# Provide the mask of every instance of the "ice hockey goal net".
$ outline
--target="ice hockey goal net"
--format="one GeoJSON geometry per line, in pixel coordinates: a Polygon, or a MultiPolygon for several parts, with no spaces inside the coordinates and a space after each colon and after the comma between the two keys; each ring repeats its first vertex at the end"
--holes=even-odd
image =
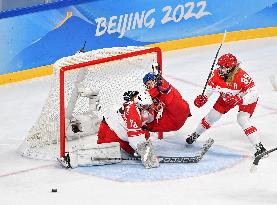
{"type": "Polygon", "coordinates": [[[101,109],[96,113],[101,119],[104,112],[112,106],[121,106],[123,102],[123,92],[130,90],[136,90],[140,91],[145,90],[142,80],[143,76],[148,72],[152,71],[151,66],[154,61],[158,62],[162,68],[162,57],[160,48],[156,47],[152,48],[142,47],[116,47],[112,48],[106,48],[83,53],[78,53],[72,56],[62,58],[54,64],[54,76],[49,95],[38,119],[30,130],[28,135],[22,144],[19,148],[19,152],[24,156],[41,159],[54,159],[58,156],[64,156],[66,151],[80,142],[80,139],[77,140],[67,141],[66,134],[66,118],[87,112],[89,108],[87,98],[78,96],[76,89],[77,84],[89,89],[98,89],[99,93],[101,109]]]}

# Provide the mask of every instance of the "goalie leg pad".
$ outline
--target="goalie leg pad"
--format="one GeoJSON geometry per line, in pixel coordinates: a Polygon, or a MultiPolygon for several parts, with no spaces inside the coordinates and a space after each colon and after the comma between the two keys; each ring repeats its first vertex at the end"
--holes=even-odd
{"type": "Polygon", "coordinates": [[[101,165],[112,164],[121,162],[120,158],[121,158],[120,148],[120,144],[117,142],[111,142],[113,143],[108,143],[89,145],[83,146],[76,150],[70,153],[69,152],[71,167],[74,168],[80,166],[88,166],[101,165]],[[115,158],[115,160],[100,160],[98,159],[103,159],[107,158],[115,158]]]}

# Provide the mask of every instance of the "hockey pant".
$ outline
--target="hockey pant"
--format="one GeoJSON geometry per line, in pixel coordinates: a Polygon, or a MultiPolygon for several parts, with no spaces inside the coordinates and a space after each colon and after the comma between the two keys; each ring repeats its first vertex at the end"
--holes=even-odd
{"type": "Polygon", "coordinates": [[[118,135],[112,130],[110,128],[107,123],[103,120],[100,125],[99,130],[97,135],[98,137],[97,144],[108,143],[115,142],[119,142],[120,144],[120,148],[124,150],[125,151],[130,154],[134,154],[135,151],[134,150],[129,144],[128,142],[124,141],[118,137],[118,135]]]}

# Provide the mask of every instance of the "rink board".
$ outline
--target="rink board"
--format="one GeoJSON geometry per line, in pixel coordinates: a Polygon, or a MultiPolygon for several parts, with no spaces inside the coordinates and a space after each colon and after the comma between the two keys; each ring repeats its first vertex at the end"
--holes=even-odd
{"type": "MultiPolygon", "coordinates": [[[[160,164],[160,168],[145,169],[139,161],[125,161],[119,164],[115,164],[102,166],[80,167],[74,170],[80,173],[96,176],[111,180],[126,182],[145,182],[149,181],[172,180],[198,176],[212,173],[232,167],[247,157],[237,151],[231,150],[227,148],[213,145],[201,161],[195,164],[160,164]]],[[[194,156],[201,148],[203,141],[192,145],[185,146],[180,144],[169,142],[163,140],[161,141],[157,141],[153,143],[156,151],[158,155],[169,156],[194,156]]]]}

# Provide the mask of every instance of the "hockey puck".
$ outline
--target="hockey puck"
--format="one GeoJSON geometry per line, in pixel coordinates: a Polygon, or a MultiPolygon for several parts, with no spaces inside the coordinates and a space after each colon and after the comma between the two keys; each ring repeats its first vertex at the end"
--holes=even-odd
{"type": "Polygon", "coordinates": [[[53,188],[52,188],[51,192],[57,192],[57,189],[53,188]]]}

